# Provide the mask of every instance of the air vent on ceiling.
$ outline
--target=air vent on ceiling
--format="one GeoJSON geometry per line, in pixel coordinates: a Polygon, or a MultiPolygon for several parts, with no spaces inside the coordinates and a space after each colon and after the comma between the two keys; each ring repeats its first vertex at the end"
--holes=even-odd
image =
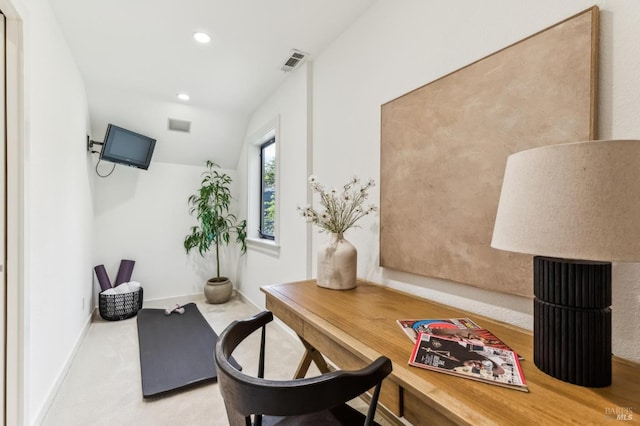
{"type": "Polygon", "coordinates": [[[172,118],[168,118],[168,129],[171,130],[189,133],[190,131],[191,122],[189,121],[181,120],[172,118]]]}
{"type": "Polygon", "coordinates": [[[298,50],[292,49],[289,56],[281,68],[284,72],[289,72],[301,65],[304,60],[308,54],[298,50]]]}

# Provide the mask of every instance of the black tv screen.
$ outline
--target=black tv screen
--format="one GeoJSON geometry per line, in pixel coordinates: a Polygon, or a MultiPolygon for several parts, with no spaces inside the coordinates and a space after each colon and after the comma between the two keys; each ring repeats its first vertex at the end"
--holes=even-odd
{"type": "Polygon", "coordinates": [[[156,140],[112,124],[108,125],[99,159],[142,169],[148,169],[154,149],[156,140]]]}

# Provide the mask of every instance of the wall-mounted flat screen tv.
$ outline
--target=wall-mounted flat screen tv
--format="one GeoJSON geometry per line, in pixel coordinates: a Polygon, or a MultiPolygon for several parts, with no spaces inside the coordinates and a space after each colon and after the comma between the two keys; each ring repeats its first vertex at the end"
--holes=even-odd
{"type": "Polygon", "coordinates": [[[99,159],[142,169],[148,169],[154,150],[156,140],[112,124],[108,125],[99,159]]]}

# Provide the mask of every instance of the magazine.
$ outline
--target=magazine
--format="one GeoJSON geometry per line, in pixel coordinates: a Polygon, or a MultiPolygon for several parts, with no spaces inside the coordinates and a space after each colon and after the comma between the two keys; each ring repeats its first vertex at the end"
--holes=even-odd
{"type": "Polygon", "coordinates": [[[424,332],[440,337],[459,340],[476,345],[483,345],[513,351],[512,349],[490,331],[480,326],[468,318],[452,318],[450,319],[422,319],[418,320],[412,319],[397,320],[398,324],[412,341],[415,343],[420,332],[424,332]]]}
{"type": "Polygon", "coordinates": [[[409,361],[409,365],[492,384],[528,392],[526,383],[517,354],[512,351],[495,347],[482,345],[475,345],[468,342],[440,337],[426,333],[420,333],[417,339],[409,361]]]}

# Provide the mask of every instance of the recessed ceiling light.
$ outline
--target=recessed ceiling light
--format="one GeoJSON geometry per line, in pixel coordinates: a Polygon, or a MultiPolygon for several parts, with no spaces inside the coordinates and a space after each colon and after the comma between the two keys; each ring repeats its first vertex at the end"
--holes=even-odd
{"type": "Polygon", "coordinates": [[[203,32],[195,32],[193,35],[193,37],[197,42],[205,44],[210,42],[211,38],[209,35],[203,32]]]}
{"type": "Polygon", "coordinates": [[[187,101],[191,98],[190,97],[187,93],[178,93],[177,96],[180,100],[187,101]]]}

